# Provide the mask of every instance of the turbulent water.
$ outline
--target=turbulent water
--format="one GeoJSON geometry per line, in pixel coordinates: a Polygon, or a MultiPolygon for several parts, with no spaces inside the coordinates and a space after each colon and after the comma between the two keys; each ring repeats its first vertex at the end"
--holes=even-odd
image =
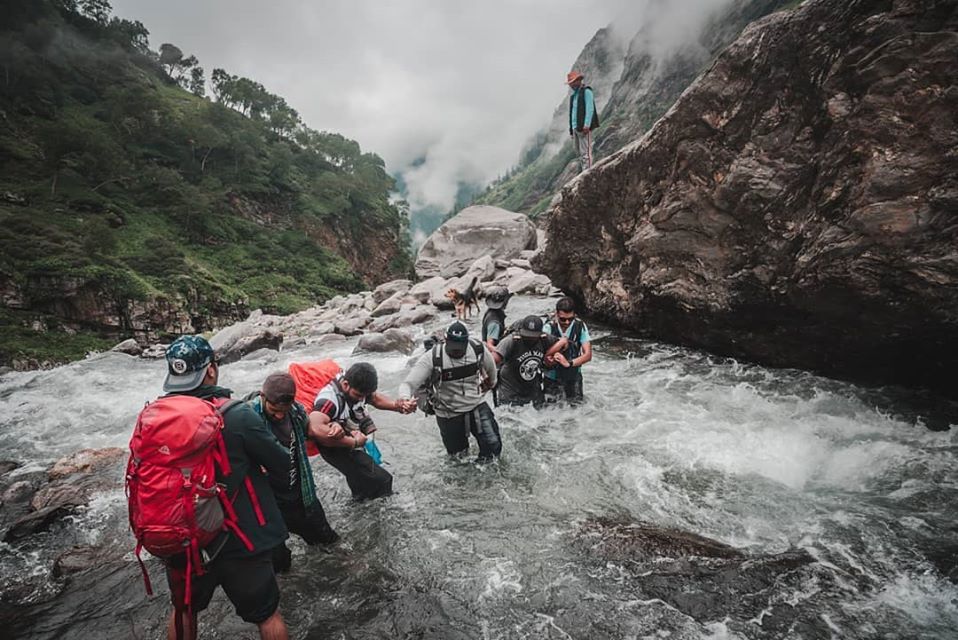
{"type": "MultiPolygon", "coordinates": [[[[585,368],[587,402],[582,408],[498,409],[504,444],[502,461],[485,467],[447,459],[433,419],[376,412],[379,445],[395,478],[396,496],[363,504],[352,503],[342,477],[320,461],[315,464],[320,496],[344,541],[327,552],[293,541],[294,569],[281,578],[283,612],[296,638],[907,638],[954,638],[958,624],[958,589],[954,583],[958,534],[957,430],[934,432],[879,405],[882,394],[795,371],[767,370],[655,343],[619,337],[595,327],[595,360],[585,368]],[[815,561],[751,593],[715,594],[715,606],[693,609],[650,588],[652,577],[623,562],[604,560],[589,553],[580,536],[584,522],[609,517],[676,528],[714,538],[758,557],[804,548],[815,561]]],[[[82,447],[126,446],[134,416],[144,402],[158,395],[165,366],[111,353],[47,372],[7,374],[0,381],[0,457],[26,463],[15,474],[46,468],[54,459],[82,447]]],[[[43,623],[44,607],[24,608],[25,637],[91,638],[117,627],[135,638],[161,637],[163,595],[147,600],[129,554],[125,567],[104,602],[84,601],[57,625],[43,623]]],[[[132,546],[124,519],[125,502],[119,489],[97,497],[69,528],[64,524],[17,547],[0,545],[1,580],[29,585],[32,600],[48,599],[60,586],[48,576],[56,536],[70,530],[75,543],[132,546]]],[[[354,361],[354,339],[325,351],[310,349],[273,354],[223,367],[220,382],[240,393],[254,389],[267,374],[292,362],[331,356],[346,364],[354,361]]],[[[201,619],[203,638],[255,637],[254,629],[235,618],[221,593],[201,619]]],[[[405,355],[373,355],[384,392],[394,393],[408,366],[405,355]]],[[[519,299],[510,305],[510,317],[550,308],[551,299],[519,299]]],[[[698,584],[692,579],[678,589],[693,598],[698,584]]]]}

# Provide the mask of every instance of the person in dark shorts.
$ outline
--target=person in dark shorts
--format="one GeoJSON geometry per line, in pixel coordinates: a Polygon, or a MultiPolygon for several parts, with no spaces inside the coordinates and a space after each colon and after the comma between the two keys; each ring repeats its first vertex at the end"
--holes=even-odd
{"type": "MultiPolygon", "coordinates": [[[[305,408],[295,400],[296,384],[292,376],[286,372],[273,373],[266,378],[259,393],[249,400],[250,405],[266,422],[273,434],[288,451],[289,471],[284,475],[270,475],[269,480],[288,530],[300,536],[309,545],[334,543],[340,538],[329,524],[323,507],[316,493],[316,488],[306,448],[306,440],[309,420],[305,408]]],[[[291,564],[291,552],[284,543],[275,548],[273,554],[274,568],[279,572],[286,572],[291,564]]]]}
{"type": "Polygon", "coordinates": [[[351,366],[345,373],[341,373],[318,392],[309,419],[309,435],[316,441],[322,458],[344,475],[354,498],[361,500],[378,498],[392,493],[392,475],[376,463],[364,450],[367,438],[378,429],[366,409],[366,402],[379,409],[407,413],[415,411],[415,400],[405,399],[393,400],[378,392],[378,374],[371,364],[361,361],[351,366]]]}
{"type": "Polygon", "coordinates": [[[543,323],[541,318],[533,314],[524,318],[515,332],[511,333],[499,342],[494,353],[497,364],[501,364],[497,393],[499,405],[522,405],[532,403],[536,408],[544,403],[542,380],[542,371],[544,362],[551,362],[551,358],[566,346],[568,340],[543,333],[543,323]]]}
{"type": "MultiPolygon", "coordinates": [[[[237,516],[237,524],[252,546],[252,551],[232,532],[225,532],[203,551],[206,571],[201,575],[186,576],[186,556],[176,556],[166,562],[166,573],[174,607],[168,622],[168,638],[176,638],[178,626],[182,637],[195,638],[197,613],[207,607],[217,587],[222,587],[241,619],[258,626],[261,638],[281,640],[288,638],[286,626],[278,609],[280,594],[273,569],[272,550],[285,542],[288,533],[266,474],[288,474],[288,452],[281,446],[260,417],[250,407],[241,403],[224,413],[223,437],[231,473],[217,480],[224,485],[237,516]],[[190,616],[186,609],[177,610],[178,603],[184,603],[187,584],[190,588],[190,616]]],[[[218,386],[219,368],[213,349],[202,336],[183,336],[172,343],[165,354],[169,368],[163,389],[169,394],[189,395],[205,399],[229,397],[231,390],[218,386]]]]}

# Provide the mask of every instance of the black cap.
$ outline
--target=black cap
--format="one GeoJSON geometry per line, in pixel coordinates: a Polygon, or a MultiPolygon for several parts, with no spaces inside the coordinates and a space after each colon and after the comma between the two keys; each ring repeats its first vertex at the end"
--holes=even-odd
{"type": "Polygon", "coordinates": [[[463,323],[456,321],[449,326],[446,332],[446,353],[452,358],[457,359],[463,357],[467,349],[469,332],[467,328],[463,323]]]}
{"type": "Polygon", "coordinates": [[[541,317],[534,315],[529,315],[524,318],[520,324],[519,335],[523,337],[537,338],[542,336],[543,323],[541,317]]]}

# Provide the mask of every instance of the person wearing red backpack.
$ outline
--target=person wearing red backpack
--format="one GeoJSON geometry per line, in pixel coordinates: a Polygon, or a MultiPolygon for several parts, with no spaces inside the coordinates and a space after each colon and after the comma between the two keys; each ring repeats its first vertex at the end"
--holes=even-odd
{"type": "MultiPolygon", "coordinates": [[[[273,567],[272,554],[275,547],[284,543],[289,534],[265,473],[286,475],[289,470],[289,454],[275,438],[262,419],[247,404],[236,402],[223,411],[222,438],[230,472],[224,476],[218,469],[216,480],[224,486],[227,498],[235,512],[235,523],[239,531],[225,531],[203,549],[201,569],[193,566],[185,553],[166,559],[166,572],[174,607],[168,626],[168,638],[196,638],[196,614],[207,607],[217,586],[221,586],[241,618],[258,626],[261,639],[284,640],[288,638],[286,625],[278,609],[280,594],[273,567]]],[[[172,343],[166,353],[168,372],[163,388],[171,396],[190,396],[221,405],[231,396],[231,390],[219,386],[219,366],[209,342],[200,336],[183,336],[172,343]]]]}

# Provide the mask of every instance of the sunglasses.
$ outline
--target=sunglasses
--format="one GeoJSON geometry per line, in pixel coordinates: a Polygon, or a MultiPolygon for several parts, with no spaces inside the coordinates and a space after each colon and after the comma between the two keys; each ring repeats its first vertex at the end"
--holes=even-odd
{"type": "Polygon", "coordinates": [[[570,317],[557,317],[557,322],[560,324],[565,325],[570,323],[574,320],[574,316],[570,317]]]}

